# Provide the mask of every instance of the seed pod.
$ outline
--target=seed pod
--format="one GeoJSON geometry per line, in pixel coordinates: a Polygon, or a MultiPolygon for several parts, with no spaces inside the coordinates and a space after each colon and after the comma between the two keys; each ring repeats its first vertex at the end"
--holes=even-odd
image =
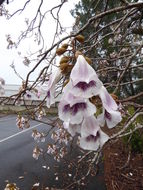
{"type": "Polygon", "coordinates": [[[89,63],[87,64],[92,64],[92,60],[89,58],[85,56],[85,60],[89,63]]]}
{"type": "Polygon", "coordinates": [[[66,56],[65,56],[61,58],[60,63],[60,64],[68,62],[70,59],[70,57],[66,56]]]}
{"type": "Polygon", "coordinates": [[[85,39],[83,35],[79,35],[75,37],[76,40],[81,43],[84,43],[84,39],[85,39]]]}
{"type": "Polygon", "coordinates": [[[68,44],[64,44],[60,47],[63,48],[67,49],[68,48],[68,44]]]}
{"type": "Polygon", "coordinates": [[[58,48],[56,51],[56,54],[60,56],[61,55],[66,52],[66,49],[61,47],[62,48],[58,48]]]}

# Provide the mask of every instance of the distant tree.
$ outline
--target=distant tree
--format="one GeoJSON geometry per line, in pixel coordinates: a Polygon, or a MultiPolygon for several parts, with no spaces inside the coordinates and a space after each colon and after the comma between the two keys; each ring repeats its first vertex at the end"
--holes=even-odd
{"type": "MultiPolygon", "coordinates": [[[[114,12],[103,17],[98,20],[93,21],[91,25],[90,23],[83,32],[86,39],[85,45],[83,48],[86,53],[91,57],[95,58],[93,62],[93,66],[97,69],[101,67],[116,67],[117,65],[121,68],[124,64],[124,59],[126,63],[126,59],[122,56],[126,54],[131,54],[137,47],[138,42],[142,40],[142,9],[138,8],[138,12],[131,12],[131,16],[126,18],[122,25],[119,24],[123,17],[125,17],[126,11],[114,12]],[[122,59],[119,58],[121,54],[122,59]]],[[[82,0],[75,6],[75,9],[71,11],[72,15],[75,17],[76,21],[74,28],[77,29],[85,25],[92,16],[96,17],[100,13],[108,10],[113,9],[122,5],[126,6],[133,1],[96,1],[92,0],[88,1],[82,0]]],[[[138,81],[135,85],[131,83],[122,87],[123,94],[131,95],[135,95],[135,91],[138,89],[139,92],[142,91],[142,83],[138,81]]],[[[138,73],[135,69],[129,69],[123,79],[124,82],[131,81],[140,77],[139,73],[142,73],[141,69],[138,73]]],[[[106,83],[118,80],[119,70],[112,70],[112,75],[110,71],[109,74],[102,77],[102,72],[101,74],[102,80],[106,81],[106,83]]],[[[134,64],[143,65],[140,57],[134,64]]]]}

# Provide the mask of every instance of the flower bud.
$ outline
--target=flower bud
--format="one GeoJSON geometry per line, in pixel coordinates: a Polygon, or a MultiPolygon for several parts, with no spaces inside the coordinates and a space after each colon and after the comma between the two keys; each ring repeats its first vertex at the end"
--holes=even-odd
{"type": "Polygon", "coordinates": [[[84,39],[85,39],[83,35],[79,35],[75,37],[76,40],[81,43],[84,43],[84,39]]]}
{"type": "Polygon", "coordinates": [[[78,51],[76,51],[75,55],[76,59],[77,59],[79,55],[83,55],[82,52],[78,51]]]}
{"type": "Polygon", "coordinates": [[[62,72],[64,70],[68,67],[68,63],[66,62],[64,62],[60,64],[60,68],[62,72]]]}
{"type": "Polygon", "coordinates": [[[60,64],[65,63],[66,63],[71,59],[69,58],[71,57],[65,56],[61,58],[60,63],[60,64]]]}
{"type": "Polygon", "coordinates": [[[92,60],[88,57],[85,56],[86,61],[90,64],[92,64],[92,60]]]}
{"type": "Polygon", "coordinates": [[[56,51],[56,54],[59,56],[66,52],[66,49],[62,47],[60,49],[59,47],[56,51]]]}
{"type": "Polygon", "coordinates": [[[60,47],[66,49],[68,48],[68,44],[64,44],[60,47]]]}

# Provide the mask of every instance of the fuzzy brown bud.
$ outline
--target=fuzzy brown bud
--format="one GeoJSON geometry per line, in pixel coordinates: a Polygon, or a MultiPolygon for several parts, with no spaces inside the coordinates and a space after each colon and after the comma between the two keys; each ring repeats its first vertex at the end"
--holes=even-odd
{"type": "Polygon", "coordinates": [[[83,35],[79,35],[75,37],[76,40],[81,43],[84,43],[84,39],[85,39],[83,35]]]}
{"type": "Polygon", "coordinates": [[[68,63],[63,63],[59,65],[61,66],[60,67],[62,74],[66,74],[65,75],[69,73],[69,71],[70,73],[73,67],[73,65],[69,65],[68,63]]]}
{"type": "Polygon", "coordinates": [[[66,62],[64,62],[60,64],[60,68],[62,72],[63,71],[68,67],[68,63],[66,62]]]}
{"type": "Polygon", "coordinates": [[[70,57],[66,56],[65,56],[61,58],[60,63],[60,64],[68,62],[70,59],[70,57]]]}
{"type": "Polygon", "coordinates": [[[76,59],[77,59],[79,55],[83,55],[82,52],[78,51],[76,51],[75,54],[76,59]]]}
{"type": "Polygon", "coordinates": [[[92,60],[88,57],[85,56],[85,60],[89,63],[87,64],[92,64],[92,60]]]}
{"type": "Polygon", "coordinates": [[[56,54],[60,56],[61,55],[66,52],[66,49],[61,47],[62,48],[58,48],[56,51],[56,54]]]}
{"type": "Polygon", "coordinates": [[[60,47],[63,48],[67,49],[68,48],[68,44],[64,44],[60,47]]]}

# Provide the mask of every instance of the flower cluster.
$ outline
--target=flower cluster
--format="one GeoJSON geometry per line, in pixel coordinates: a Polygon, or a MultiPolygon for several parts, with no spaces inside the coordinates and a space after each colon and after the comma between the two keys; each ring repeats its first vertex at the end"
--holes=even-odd
{"type": "MultiPolygon", "coordinates": [[[[91,150],[97,150],[98,148],[103,146],[105,142],[109,139],[108,135],[104,133],[100,128],[106,124],[108,128],[112,128],[116,126],[121,120],[121,114],[118,110],[118,106],[112,97],[108,92],[101,81],[99,79],[94,69],[90,66],[86,60],[83,55],[78,55],[77,60],[70,74],[69,81],[63,89],[63,93],[59,103],[58,109],[59,117],[63,122],[64,127],[73,137],[76,133],[80,135],[80,147],[84,149],[91,150]],[[89,100],[93,97],[100,97],[101,103],[102,101],[103,110],[101,114],[97,116],[95,116],[97,109],[95,105],[89,100]]],[[[55,81],[54,81],[51,86],[50,90],[53,91],[54,87],[55,81]]],[[[48,100],[50,100],[50,95],[48,100]]],[[[53,97],[52,100],[53,103],[53,97]]]]}
{"type": "Polygon", "coordinates": [[[62,159],[64,157],[67,152],[65,147],[61,147],[60,149],[57,145],[52,144],[48,144],[47,151],[47,153],[53,155],[54,159],[59,162],[61,158],[62,159]]]}
{"type": "Polygon", "coordinates": [[[32,136],[36,142],[45,142],[45,134],[37,131],[38,130],[33,130],[32,135],[32,136]]]}
{"type": "Polygon", "coordinates": [[[19,189],[16,185],[15,183],[10,183],[12,184],[8,183],[5,188],[4,190],[19,190],[19,189]]]}
{"type": "Polygon", "coordinates": [[[59,144],[63,143],[67,145],[69,141],[73,140],[72,139],[71,135],[68,135],[70,134],[66,131],[68,130],[65,130],[61,125],[57,130],[53,131],[52,135],[51,136],[51,137],[54,141],[59,143],[59,144]]]}
{"type": "Polygon", "coordinates": [[[41,107],[37,107],[36,109],[35,107],[35,114],[38,119],[38,120],[42,120],[43,118],[46,114],[46,113],[45,109],[41,107]]]}
{"type": "Polygon", "coordinates": [[[37,161],[39,157],[42,153],[43,155],[43,149],[42,149],[37,146],[33,149],[33,159],[34,157],[37,161]]]}
{"type": "Polygon", "coordinates": [[[29,120],[26,118],[22,116],[18,115],[16,120],[16,124],[19,129],[29,128],[30,127],[29,120]]]}

